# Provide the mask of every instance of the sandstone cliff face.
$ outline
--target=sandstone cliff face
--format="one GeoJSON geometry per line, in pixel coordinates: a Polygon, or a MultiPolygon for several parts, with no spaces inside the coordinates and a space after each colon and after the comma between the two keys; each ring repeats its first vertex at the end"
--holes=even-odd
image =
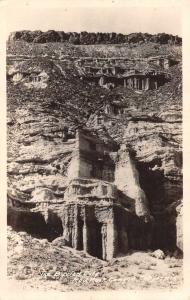
{"type": "Polygon", "coordinates": [[[139,174],[136,168],[134,161],[129,153],[126,149],[125,149],[119,151],[119,156],[117,164],[116,162],[115,182],[118,187],[125,195],[129,197],[135,201],[135,212],[137,216],[144,216],[148,218],[150,216],[150,212],[148,208],[148,202],[145,193],[142,189],[140,185],[139,178],[139,174]]]}
{"type": "MultiPolygon", "coordinates": [[[[51,188],[58,194],[62,195],[65,187],[65,175],[67,171],[67,167],[71,154],[74,141],[73,140],[65,141],[64,122],[55,120],[55,118],[47,117],[42,113],[37,116],[33,114],[29,113],[28,109],[23,109],[17,108],[14,114],[16,120],[14,125],[9,125],[8,127],[10,134],[10,143],[8,149],[8,172],[10,183],[10,195],[13,191],[14,195],[17,191],[23,192],[28,200],[33,189],[42,186],[51,188]],[[12,132],[12,126],[14,129],[12,132]]],[[[15,196],[19,201],[19,196],[15,196]]]]}
{"type": "Polygon", "coordinates": [[[181,195],[180,187],[178,193],[176,193],[177,184],[174,192],[172,186],[175,182],[182,183],[182,157],[181,140],[182,134],[181,121],[181,117],[177,107],[165,113],[156,114],[160,117],[159,121],[153,118],[151,122],[142,120],[130,120],[125,131],[125,141],[131,145],[136,152],[136,156],[139,162],[139,167],[146,164],[152,174],[159,173],[164,179],[164,188],[166,195],[166,201],[169,203],[173,201],[175,196],[176,200],[180,199],[181,195]],[[172,121],[171,118],[171,113],[172,115],[172,121]]]}
{"type": "MultiPolygon", "coordinates": [[[[135,153],[133,162],[126,158],[124,152],[120,151],[115,177],[115,181],[122,192],[133,199],[142,201],[141,205],[136,208],[136,214],[140,216],[150,214],[154,219],[154,235],[153,248],[162,248],[173,247],[177,244],[181,249],[181,232],[180,219],[183,214],[179,213],[176,227],[176,215],[171,223],[172,214],[168,213],[168,206],[179,201],[182,197],[182,159],[181,138],[182,134],[181,123],[181,85],[180,73],[176,71],[177,67],[171,70],[173,81],[154,92],[150,91],[140,94],[119,88],[111,91],[98,87],[91,83],[82,83],[78,77],[75,64],[69,60],[65,62],[48,58],[40,61],[31,59],[24,68],[17,71],[23,72],[30,68],[30,72],[46,73],[45,87],[33,84],[28,86],[21,75],[17,75],[16,80],[13,80],[12,73],[8,71],[8,118],[7,122],[8,134],[8,197],[12,216],[15,205],[19,209],[32,209],[35,215],[34,202],[39,204],[39,211],[48,221],[47,206],[51,212],[49,218],[55,220],[54,212],[59,216],[61,206],[64,201],[64,195],[68,185],[68,173],[76,141],[76,129],[87,125],[90,130],[95,132],[100,139],[114,143],[118,149],[123,143],[135,153]],[[125,111],[116,115],[104,110],[106,102],[112,102],[116,98],[126,106],[125,111]],[[99,125],[96,121],[100,115],[103,116],[99,125]],[[176,90],[172,95],[174,82],[176,90]],[[129,176],[133,181],[128,181],[129,176]],[[40,204],[44,200],[44,205],[40,204]]],[[[112,160],[117,162],[117,155],[113,154],[112,160]]],[[[14,68],[16,70],[15,64],[10,63],[14,68]]]]}

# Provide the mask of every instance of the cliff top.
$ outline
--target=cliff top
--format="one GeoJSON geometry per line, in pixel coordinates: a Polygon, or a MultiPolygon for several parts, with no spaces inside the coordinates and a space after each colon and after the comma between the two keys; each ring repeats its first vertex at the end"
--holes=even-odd
{"type": "Polygon", "coordinates": [[[110,33],[96,32],[98,33],[92,32],[88,32],[84,31],[79,33],[75,32],[68,32],[51,30],[44,32],[39,30],[33,31],[25,30],[23,31],[17,31],[10,34],[9,40],[22,40],[31,43],[63,42],[68,42],[72,44],[86,44],[90,45],[95,44],[115,44],[130,43],[128,44],[143,43],[154,42],[160,44],[168,44],[181,45],[182,41],[181,37],[165,33],[159,33],[154,35],[146,33],[132,33],[128,34],[114,33],[115,32],[110,33]]]}

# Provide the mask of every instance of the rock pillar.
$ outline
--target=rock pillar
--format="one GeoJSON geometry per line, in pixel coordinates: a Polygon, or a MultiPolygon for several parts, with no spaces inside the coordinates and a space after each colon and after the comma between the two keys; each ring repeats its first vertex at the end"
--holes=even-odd
{"type": "Polygon", "coordinates": [[[149,90],[150,86],[150,82],[149,78],[146,78],[145,89],[145,90],[149,90]]]}
{"type": "Polygon", "coordinates": [[[102,259],[105,260],[107,259],[107,224],[103,224],[102,227],[101,231],[102,237],[102,259]]]}
{"type": "Polygon", "coordinates": [[[144,216],[149,215],[149,212],[147,199],[145,194],[141,187],[140,187],[138,170],[136,168],[135,163],[129,152],[127,148],[122,148],[124,149],[119,150],[119,154],[118,161],[116,165],[115,176],[115,183],[118,188],[119,189],[127,196],[133,199],[134,199],[134,201],[135,211],[138,216],[144,216]]]}
{"type": "Polygon", "coordinates": [[[124,87],[128,86],[127,85],[126,83],[126,79],[124,79],[124,87]]]}
{"type": "Polygon", "coordinates": [[[115,227],[114,220],[115,219],[111,220],[107,223],[107,247],[106,260],[110,260],[114,257],[116,256],[118,248],[117,237],[117,231],[115,227]]]}
{"type": "Polygon", "coordinates": [[[84,219],[83,234],[83,247],[84,251],[88,253],[89,251],[89,230],[87,222],[87,215],[86,208],[84,208],[84,219]]]}
{"type": "Polygon", "coordinates": [[[137,78],[134,78],[134,88],[137,89],[137,78]]]}
{"type": "Polygon", "coordinates": [[[145,90],[145,81],[146,80],[142,79],[142,90],[145,90]]]}
{"type": "Polygon", "coordinates": [[[78,225],[79,221],[78,207],[79,206],[75,205],[74,212],[74,228],[73,243],[73,248],[78,249],[79,237],[79,223],[78,225]]]}
{"type": "Polygon", "coordinates": [[[64,238],[67,243],[68,246],[72,246],[71,236],[70,231],[71,230],[70,225],[69,215],[70,215],[71,206],[66,206],[64,207],[63,220],[63,229],[64,227],[63,236],[64,238]]]}

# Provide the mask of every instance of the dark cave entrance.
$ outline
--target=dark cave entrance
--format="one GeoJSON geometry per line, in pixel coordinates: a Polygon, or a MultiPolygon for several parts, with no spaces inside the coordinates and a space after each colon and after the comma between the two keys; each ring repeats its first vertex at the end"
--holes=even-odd
{"type": "Polygon", "coordinates": [[[96,257],[100,259],[102,259],[103,255],[102,246],[102,224],[96,221],[95,222],[91,222],[89,225],[89,244],[88,242],[89,248],[89,254],[96,257]]]}
{"type": "Polygon", "coordinates": [[[167,215],[163,215],[157,220],[156,221],[154,225],[154,230],[152,240],[152,247],[154,250],[159,248],[163,250],[174,250],[176,247],[176,224],[168,221],[167,215]]]}
{"type": "Polygon", "coordinates": [[[77,250],[82,250],[84,249],[83,244],[83,230],[84,224],[83,220],[80,220],[79,218],[78,225],[78,241],[77,250]]]}
{"type": "Polygon", "coordinates": [[[63,230],[61,218],[59,217],[54,213],[50,211],[48,216],[47,229],[47,238],[49,241],[53,241],[54,239],[63,235],[63,230]]]}
{"type": "MultiPolygon", "coordinates": [[[[176,224],[175,215],[172,219],[172,216],[166,213],[166,209],[169,204],[165,190],[166,185],[167,183],[163,171],[157,170],[152,170],[153,165],[161,166],[161,160],[156,159],[151,164],[139,163],[137,165],[140,177],[139,175],[140,184],[146,195],[149,202],[149,207],[152,214],[154,218],[154,224],[152,230],[152,236],[151,241],[150,248],[155,249],[174,249],[176,246],[176,224]],[[171,219],[173,220],[171,224],[171,219]]],[[[178,193],[174,194],[173,201],[177,200],[181,195],[179,190],[178,193]]],[[[169,183],[171,187],[173,183],[169,183]]]]}
{"type": "Polygon", "coordinates": [[[11,226],[14,230],[18,232],[20,231],[24,231],[31,235],[33,237],[41,239],[45,238],[51,241],[60,236],[62,236],[63,232],[62,222],[61,220],[55,213],[51,212],[49,214],[48,222],[46,223],[44,218],[42,214],[38,212],[33,212],[20,209],[12,208],[14,207],[10,207],[8,208],[7,217],[7,224],[11,226]]]}
{"type": "Polygon", "coordinates": [[[7,224],[11,226],[15,231],[24,231],[31,235],[32,236],[38,238],[47,238],[47,226],[43,217],[40,213],[36,213],[19,209],[14,208],[9,206],[7,214],[7,224]]]}

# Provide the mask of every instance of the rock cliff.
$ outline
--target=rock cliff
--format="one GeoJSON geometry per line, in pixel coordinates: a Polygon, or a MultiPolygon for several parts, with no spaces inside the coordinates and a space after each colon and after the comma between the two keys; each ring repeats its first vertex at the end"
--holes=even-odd
{"type": "MultiPolygon", "coordinates": [[[[181,85],[181,61],[180,55],[181,47],[172,45],[160,46],[160,54],[164,52],[173,56],[177,63],[167,69],[171,77],[170,81],[155,90],[140,91],[118,86],[113,89],[106,89],[91,82],[81,81],[78,71],[76,60],[88,52],[90,58],[92,48],[79,48],[72,46],[56,44],[38,45],[33,44],[21,46],[24,42],[13,42],[13,36],[8,43],[7,74],[7,85],[8,107],[7,111],[8,145],[8,199],[9,207],[8,220],[16,229],[19,216],[25,216],[26,221],[19,225],[17,229],[30,230],[26,215],[30,215],[30,223],[34,217],[41,231],[38,235],[43,236],[50,228],[54,228],[53,237],[59,236],[62,229],[59,219],[61,206],[68,197],[68,183],[69,169],[73,156],[73,152],[76,142],[76,130],[86,127],[104,143],[112,147],[112,155],[111,159],[116,167],[115,175],[115,182],[121,192],[138,203],[135,214],[139,216],[149,214],[154,220],[152,227],[153,233],[152,248],[173,249],[177,246],[182,249],[180,219],[182,214],[178,212],[182,194],[182,170],[181,85]],[[132,161],[121,148],[122,143],[133,155],[132,161]],[[47,230],[46,225],[49,219],[49,226],[47,230]],[[73,57],[66,57],[72,53],[73,57]],[[47,207],[50,212],[48,216],[47,207]]],[[[114,56],[113,52],[117,53],[117,48],[110,51],[108,46],[108,56],[114,56]]],[[[143,45],[139,45],[136,51],[142,54],[144,50],[143,45]]],[[[101,159],[105,160],[107,153],[94,163],[101,165],[101,159]]],[[[159,54],[152,44],[151,53],[159,54]]],[[[105,52],[95,49],[100,56],[104,56],[105,52]]],[[[132,55],[136,55],[125,45],[127,51],[132,55]]]]}

